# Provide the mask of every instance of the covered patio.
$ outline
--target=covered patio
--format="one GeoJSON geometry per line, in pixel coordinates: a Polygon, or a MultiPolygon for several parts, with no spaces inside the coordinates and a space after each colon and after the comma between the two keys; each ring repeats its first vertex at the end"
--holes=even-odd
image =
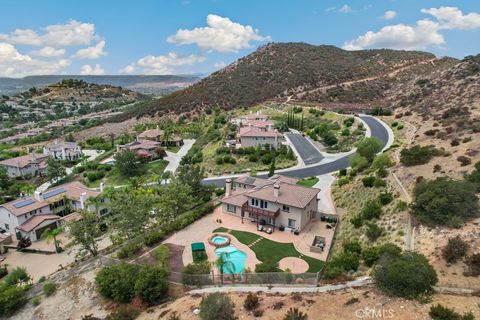
{"type": "Polygon", "coordinates": [[[280,213],[280,208],[275,211],[270,211],[265,209],[249,206],[248,201],[241,205],[241,215],[242,223],[244,222],[245,212],[249,212],[251,218],[252,214],[255,218],[256,224],[258,229],[260,218],[261,217],[263,217],[268,219],[272,219],[273,223],[272,224],[273,231],[275,231],[275,222],[280,213]]]}

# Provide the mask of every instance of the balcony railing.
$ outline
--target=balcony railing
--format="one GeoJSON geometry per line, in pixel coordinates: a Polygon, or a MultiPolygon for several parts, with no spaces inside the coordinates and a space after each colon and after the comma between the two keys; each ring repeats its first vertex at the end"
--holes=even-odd
{"type": "Polygon", "coordinates": [[[246,201],[242,206],[242,211],[245,212],[245,211],[251,213],[255,215],[272,218],[276,218],[279,216],[280,212],[280,208],[275,211],[271,211],[264,209],[250,206],[246,201]]]}

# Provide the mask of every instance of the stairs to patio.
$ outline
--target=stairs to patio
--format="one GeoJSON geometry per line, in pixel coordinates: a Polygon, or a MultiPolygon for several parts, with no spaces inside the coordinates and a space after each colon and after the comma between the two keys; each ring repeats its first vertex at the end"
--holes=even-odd
{"type": "Polygon", "coordinates": [[[253,246],[265,238],[261,237],[255,240],[255,241],[248,245],[249,248],[253,247],[253,246]]]}

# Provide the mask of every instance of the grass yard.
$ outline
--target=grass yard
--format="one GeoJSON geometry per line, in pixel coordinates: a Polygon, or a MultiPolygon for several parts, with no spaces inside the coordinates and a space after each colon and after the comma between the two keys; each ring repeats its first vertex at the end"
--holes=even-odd
{"type": "Polygon", "coordinates": [[[181,146],[168,146],[167,149],[167,151],[169,151],[173,153],[177,153],[181,148],[181,146]]]}
{"type": "MultiPolygon", "coordinates": [[[[144,174],[137,176],[146,182],[150,182],[158,180],[168,164],[167,160],[160,159],[149,163],[145,164],[145,168],[144,174]]],[[[114,168],[106,175],[105,180],[106,185],[124,185],[128,184],[129,178],[121,176],[117,169],[114,168]]],[[[92,184],[95,186],[100,184],[100,181],[94,181],[92,184]]]]}
{"type": "MultiPolygon", "coordinates": [[[[280,243],[264,238],[250,248],[255,252],[257,258],[262,262],[271,258],[275,263],[286,257],[300,257],[302,254],[295,249],[293,243],[280,243]]],[[[253,233],[235,230],[232,230],[229,234],[237,238],[242,244],[249,245],[261,237],[253,233]]],[[[304,255],[300,258],[304,260],[309,264],[308,272],[318,272],[324,265],[323,261],[304,255]]],[[[227,232],[227,228],[219,228],[213,231],[216,232],[227,232]]]]}
{"type": "Polygon", "coordinates": [[[319,180],[319,178],[315,177],[309,177],[311,178],[306,178],[299,181],[298,182],[297,184],[302,186],[309,187],[313,187],[319,180]]]}

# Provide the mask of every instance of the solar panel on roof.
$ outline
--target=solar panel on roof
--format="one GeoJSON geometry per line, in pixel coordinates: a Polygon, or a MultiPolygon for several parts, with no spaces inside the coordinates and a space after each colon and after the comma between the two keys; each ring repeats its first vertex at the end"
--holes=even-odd
{"type": "Polygon", "coordinates": [[[51,191],[49,191],[43,194],[44,199],[48,199],[49,198],[65,192],[66,190],[63,188],[59,188],[51,191]]]}
{"type": "Polygon", "coordinates": [[[14,204],[13,206],[16,208],[21,208],[31,204],[35,202],[33,199],[27,199],[22,201],[21,201],[14,204]]]}

